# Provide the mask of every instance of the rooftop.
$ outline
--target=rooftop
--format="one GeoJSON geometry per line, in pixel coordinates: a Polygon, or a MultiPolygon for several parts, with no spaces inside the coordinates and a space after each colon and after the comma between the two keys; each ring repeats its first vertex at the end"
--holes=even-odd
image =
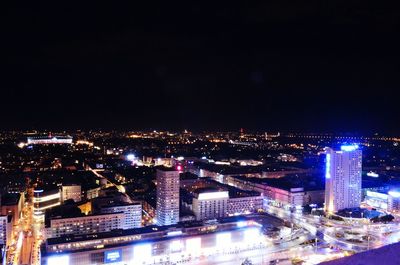
{"type": "Polygon", "coordinates": [[[304,188],[305,191],[321,190],[325,190],[325,185],[324,180],[321,176],[317,175],[313,175],[305,174],[307,175],[297,174],[291,174],[293,175],[288,175],[284,177],[276,179],[274,178],[247,178],[243,176],[235,176],[235,178],[255,183],[262,184],[273,187],[289,191],[290,189],[297,188],[304,188]]]}
{"type": "Polygon", "coordinates": [[[163,171],[174,171],[178,172],[178,170],[177,170],[173,167],[172,167],[159,166],[155,168],[158,170],[163,171]]]}

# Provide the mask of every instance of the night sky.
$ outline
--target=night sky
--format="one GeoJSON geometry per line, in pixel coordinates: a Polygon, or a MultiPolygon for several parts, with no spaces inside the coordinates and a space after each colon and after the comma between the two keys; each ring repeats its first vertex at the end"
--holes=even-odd
{"type": "Polygon", "coordinates": [[[136,5],[98,5],[80,3],[76,5],[70,2],[46,4],[41,6],[36,4],[5,8],[2,37],[0,125],[2,129],[25,128],[66,128],[148,129],[237,130],[242,127],[251,130],[280,130],[322,132],[383,132],[400,133],[400,98],[396,94],[400,84],[400,7],[386,5],[380,1],[282,1],[242,1],[242,5],[230,2],[218,4],[216,0],[210,5],[188,1],[181,3],[165,1],[160,5],[150,1],[136,5]]]}

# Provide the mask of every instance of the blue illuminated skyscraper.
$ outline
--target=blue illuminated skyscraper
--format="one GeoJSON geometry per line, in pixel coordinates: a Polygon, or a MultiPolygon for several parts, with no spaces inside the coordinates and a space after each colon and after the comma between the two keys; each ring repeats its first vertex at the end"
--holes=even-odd
{"type": "Polygon", "coordinates": [[[362,178],[361,174],[362,168],[362,151],[360,150],[358,145],[343,145],[340,150],[334,150],[330,148],[326,148],[325,185],[325,210],[329,212],[336,212],[342,209],[349,208],[359,207],[361,202],[361,186],[362,178]]]}

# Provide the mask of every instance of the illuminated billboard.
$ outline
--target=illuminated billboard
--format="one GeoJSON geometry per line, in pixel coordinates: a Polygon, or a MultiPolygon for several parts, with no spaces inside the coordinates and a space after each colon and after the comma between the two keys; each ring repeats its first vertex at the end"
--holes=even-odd
{"type": "Polygon", "coordinates": [[[47,264],[50,265],[68,265],[70,264],[70,260],[69,255],[56,255],[54,256],[50,256],[47,260],[47,264]]]}
{"type": "Polygon", "coordinates": [[[115,249],[117,250],[113,250],[105,251],[104,254],[104,263],[108,263],[121,262],[122,260],[122,250],[120,249],[115,249]]]}

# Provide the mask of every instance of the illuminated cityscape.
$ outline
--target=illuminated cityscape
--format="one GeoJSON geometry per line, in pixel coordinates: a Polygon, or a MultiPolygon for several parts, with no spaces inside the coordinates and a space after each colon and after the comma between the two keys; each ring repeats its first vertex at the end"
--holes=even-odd
{"type": "Polygon", "coordinates": [[[72,143],[53,141],[50,134],[37,132],[35,138],[51,140],[29,143],[30,132],[19,131],[2,133],[2,139],[7,139],[7,151],[2,153],[1,174],[1,230],[2,258],[6,264],[230,264],[317,264],[350,256],[369,255],[364,253],[398,242],[400,238],[400,172],[394,161],[400,160],[397,137],[359,137],[335,135],[310,135],[287,133],[266,133],[260,132],[197,133],[186,131],[182,132],[161,131],[131,132],[70,131],[57,133],[63,138],[72,139],[72,143]]]}
{"type": "Polygon", "coordinates": [[[238,1],[208,3],[204,1],[155,1],[61,2],[15,4],[9,1],[2,10],[4,30],[1,35],[2,66],[0,116],[0,265],[367,265],[399,265],[400,241],[400,128],[399,124],[400,50],[400,8],[384,1],[347,1],[238,1]]]}

